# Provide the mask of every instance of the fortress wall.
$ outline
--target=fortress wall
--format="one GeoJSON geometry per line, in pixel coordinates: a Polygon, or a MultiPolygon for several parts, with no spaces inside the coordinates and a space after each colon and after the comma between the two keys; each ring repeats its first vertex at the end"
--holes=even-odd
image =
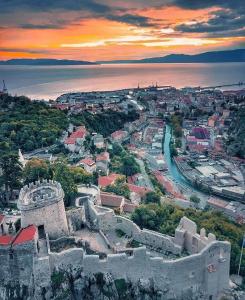
{"type": "Polygon", "coordinates": [[[227,242],[213,242],[208,246],[208,250],[206,251],[207,255],[205,257],[205,265],[208,270],[205,275],[206,275],[206,279],[207,285],[208,286],[210,290],[217,290],[217,286],[220,289],[226,289],[228,286],[229,281],[230,265],[230,251],[231,245],[227,242]]]}
{"type": "Polygon", "coordinates": [[[116,220],[116,224],[112,224],[115,229],[120,229],[126,233],[126,234],[142,244],[151,246],[155,248],[160,248],[167,251],[171,252],[175,254],[180,254],[182,249],[180,246],[174,243],[173,238],[170,237],[150,230],[145,229],[141,230],[134,222],[126,218],[118,216],[113,216],[116,220]]]}
{"type": "Polygon", "coordinates": [[[97,215],[99,229],[103,231],[106,231],[114,229],[117,223],[117,221],[115,217],[114,211],[107,209],[109,210],[97,215]]]}
{"type": "Polygon", "coordinates": [[[58,269],[63,270],[71,270],[71,271],[76,269],[78,270],[82,268],[83,266],[83,259],[84,253],[83,249],[79,248],[72,248],[67,250],[66,250],[59,253],[55,253],[53,252],[49,254],[50,264],[51,274],[54,270],[58,269]]]}
{"type": "Polygon", "coordinates": [[[21,246],[15,246],[14,248],[8,247],[1,247],[0,252],[0,281],[6,284],[9,284],[9,282],[19,282],[23,285],[29,286],[33,272],[33,263],[35,252],[35,248],[34,242],[29,242],[21,246]]]}
{"type": "Polygon", "coordinates": [[[179,254],[182,250],[181,246],[174,243],[174,238],[152,231],[144,229],[142,230],[132,221],[124,217],[120,216],[116,216],[112,210],[109,210],[103,213],[99,213],[95,210],[94,206],[89,203],[88,208],[89,206],[89,212],[92,220],[97,220],[97,227],[102,231],[107,231],[111,230],[120,229],[125,232],[127,236],[131,237],[142,244],[149,245],[155,248],[161,248],[171,252],[175,254],[179,254]]]}
{"type": "Polygon", "coordinates": [[[81,229],[81,225],[86,223],[85,210],[85,208],[84,207],[80,207],[78,208],[66,211],[67,220],[70,234],[74,233],[76,231],[81,229]]]}
{"type": "Polygon", "coordinates": [[[11,274],[10,267],[10,261],[9,263],[10,258],[9,251],[10,247],[2,246],[0,248],[0,282],[9,282],[7,281],[11,280],[10,275],[11,274]]]}
{"type": "Polygon", "coordinates": [[[159,248],[163,250],[164,251],[168,251],[173,253],[174,254],[180,254],[182,250],[182,248],[178,245],[177,245],[172,241],[171,237],[155,232],[147,230],[148,229],[143,229],[138,236],[134,236],[134,239],[143,244],[148,245],[149,245],[155,248],[159,248]]]}
{"type": "Polygon", "coordinates": [[[63,201],[59,201],[50,205],[38,208],[34,210],[26,210],[21,212],[21,227],[25,227],[34,223],[37,227],[44,224],[45,231],[50,237],[54,239],[59,237],[63,235],[68,235],[68,228],[66,216],[63,201]]]}
{"type": "Polygon", "coordinates": [[[118,216],[114,216],[115,220],[115,226],[117,229],[121,229],[123,231],[130,237],[134,237],[138,236],[141,232],[141,229],[132,221],[124,217],[118,216]]]}
{"type": "Polygon", "coordinates": [[[50,260],[49,256],[44,257],[36,258],[34,261],[33,269],[34,271],[34,281],[35,287],[46,287],[50,285],[51,283],[51,274],[52,274],[50,266],[50,260]]]}
{"type": "Polygon", "coordinates": [[[153,279],[155,286],[159,289],[168,291],[180,297],[186,296],[190,293],[194,293],[204,291],[209,293],[215,299],[220,291],[228,286],[229,278],[229,253],[230,245],[226,242],[214,242],[200,253],[172,261],[166,261],[161,258],[152,258],[147,254],[145,249],[140,248],[135,250],[133,256],[127,256],[125,253],[121,254],[108,255],[106,259],[100,260],[98,256],[94,255],[84,256],[84,272],[87,274],[95,274],[101,272],[103,273],[108,272],[112,274],[115,279],[125,278],[135,283],[140,279],[153,279]],[[219,256],[222,248],[224,251],[225,261],[220,261],[219,256]],[[211,269],[208,269],[210,265],[214,265],[214,271],[210,272],[211,269]]]}
{"type": "Polygon", "coordinates": [[[99,215],[94,206],[90,201],[89,199],[87,202],[86,209],[88,210],[89,216],[90,225],[92,225],[94,229],[99,229],[98,223],[99,215]]]}

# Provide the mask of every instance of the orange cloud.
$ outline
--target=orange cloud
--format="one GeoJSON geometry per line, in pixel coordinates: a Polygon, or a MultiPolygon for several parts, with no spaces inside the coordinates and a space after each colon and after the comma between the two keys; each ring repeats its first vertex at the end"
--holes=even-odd
{"type": "MultiPolygon", "coordinates": [[[[13,27],[9,28],[0,28],[0,59],[42,57],[90,60],[131,59],[155,56],[161,56],[170,53],[182,52],[187,53],[195,53],[203,51],[228,47],[244,42],[244,38],[240,37],[216,38],[205,37],[203,33],[188,33],[182,34],[175,30],[176,25],[181,24],[192,24],[195,20],[202,21],[208,20],[209,14],[219,8],[190,10],[174,7],[160,8],[154,8],[129,12],[152,19],[153,25],[148,27],[144,27],[134,26],[120,22],[99,18],[89,18],[81,20],[77,20],[77,14],[69,14],[70,21],[59,29],[51,28],[30,29],[13,27]]],[[[50,23],[51,15],[46,15],[43,13],[41,18],[47,18],[50,23]]],[[[62,19],[62,13],[59,17],[62,19]]]]}

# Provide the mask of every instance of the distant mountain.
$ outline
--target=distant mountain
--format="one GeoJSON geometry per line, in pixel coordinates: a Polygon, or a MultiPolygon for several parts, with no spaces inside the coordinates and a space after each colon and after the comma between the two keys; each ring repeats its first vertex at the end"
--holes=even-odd
{"type": "Polygon", "coordinates": [[[97,63],[85,61],[74,60],[70,60],[60,59],[62,60],[56,59],[12,59],[10,60],[4,61],[0,61],[0,65],[92,65],[97,64],[97,63]]]}
{"type": "Polygon", "coordinates": [[[162,57],[144,58],[146,59],[136,60],[127,60],[105,61],[99,61],[98,63],[112,64],[113,63],[209,63],[232,62],[245,62],[245,49],[236,49],[238,50],[215,51],[211,52],[207,52],[194,55],[178,54],[173,54],[162,57]]]}

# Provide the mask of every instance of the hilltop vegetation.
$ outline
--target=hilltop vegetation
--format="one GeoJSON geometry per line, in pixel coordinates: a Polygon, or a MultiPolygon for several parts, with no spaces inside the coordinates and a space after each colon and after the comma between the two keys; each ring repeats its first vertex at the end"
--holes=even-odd
{"type": "Polygon", "coordinates": [[[52,164],[48,161],[34,158],[28,161],[22,173],[22,180],[24,184],[27,184],[39,180],[48,179],[52,179],[56,181],[60,182],[65,194],[65,205],[68,206],[72,204],[72,202],[78,194],[77,185],[82,183],[87,184],[92,183],[97,184],[97,180],[96,175],[92,175],[86,172],[82,167],[76,166],[69,166],[65,160],[58,160],[52,164]]]}
{"type": "Polygon", "coordinates": [[[233,112],[233,119],[231,123],[231,125],[228,132],[229,136],[227,143],[227,150],[228,154],[233,156],[237,156],[241,158],[245,158],[245,107],[242,107],[238,110],[233,112]]]}
{"type": "Polygon", "coordinates": [[[29,99],[23,96],[18,97],[14,97],[5,94],[0,96],[0,140],[9,144],[11,150],[15,150],[20,149],[24,151],[31,151],[37,148],[48,146],[56,142],[63,130],[67,129],[68,123],[67,117],[64,112],[51,108],[47,104],[38,102],[33,102],[29,99]]]}
{"type": "Polygon", "coordinates": [[[92,114],[89,112],[85,111],[78,115],[73,116],[71,117],[71,121],[74,125],[78,126],[79,125],[84,125],[88,130],[92,132],[96,132],[101,134],[105,137],[110,135],[111,133],[120,129],[124,127],[122,126],[127,122],[131,122],[137,119],[139,116],[135,111],[131,111],[127,114],[110,110],[108,110],[101,113],[96,114],[92,114]]]}

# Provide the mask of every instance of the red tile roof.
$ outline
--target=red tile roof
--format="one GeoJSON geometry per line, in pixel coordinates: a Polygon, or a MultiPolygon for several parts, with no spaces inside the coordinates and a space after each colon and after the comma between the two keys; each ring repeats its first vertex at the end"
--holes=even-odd
{"type": "Polygon", "coordinates": [[[101,192],[100,195],[101,200],[101,204],[105,206],[116,207],[120,207],[124,198],[124,197],[116,195],[111,193],[101,192]]]}
{"type": "Polygon", "coordinates": [[[151,191],[151,190],[144,187],[139,186],[132,184],[127,184],[128,187],[130,191],[138,194],[142,197],[147,193],[151,191]]]}
{"type": "Polygon", "coordinates": [[[35,235],[37,231],[37,228],[33,225],[31,225],[25,228],[22,228],[20,232],[18,234],[13,243],[13,245],[17,245],[20,244],[34,240],[35,235]]]}
{"type": "Polygon", "coordinates": [[[107,152],[103,152],[105,153],[98,154],[96,157],[96,161],[109,161],[109,153],[107,152]]]}
{"type": "Polygon", "coordinates": [[[65,141],[65,144],[75,144],[76,140],[76,139],[80,138],[84,138],[86,136],[87,132],[85,127],[79,127],[76,131],[71,134],[65,141]]]}
{"type": "Polygon", "coordinates": [[[83,164],[90,166],[93,166],[95,164],[94,160],[93,160],[90,158],[86,158],[82,160],[81,159],[80,163],[83,164]]]}
{"type": "Polygon", "coordinates": [[[11,242],[13,238],[13,236],[5,235],[1,236],[0,237],[0,245],[7,245],[11,244],[11,242]]]}
{"type": "Polygon", "coordinates": [[[78,130],[74,132],[73,132],[70,137],[75,138],[84,138],[86,134],[86,130],[78,130]]]}
{"type": "Polygon", "coordinates": [[[132,213],[135,209],[137,206],[137,205],[130,203],[125,202],[124,206],[123,207],[123,211],[125,212],[132,213]]]}
{"type": "Polygon", "coordinates": [[[122,130],[120,130],[113,132],[111,135],[111,137],[114,139],[119,139],[124,138],[127,134],[127,132],[122,130]]]}
{"type": "Polygon", "coordinates": [[[108,176],[100,176],[98,180],[98,182],[99,186],[104,187],[105,187],[114,183],[116,179],[117,179],[122,175],[113,173],[108,176]]]}
{"type": "Polygon", "coordinates": [[[57,109],[64,110],[69,108],[69,104],[56,104],[52,106],[55,107],[57,109]]]}
{"type": "Polygon", "coordinates": [[[69,137],[65,140],[65,144],[75,144],[76,142],[76,138],[69,137]]]}

